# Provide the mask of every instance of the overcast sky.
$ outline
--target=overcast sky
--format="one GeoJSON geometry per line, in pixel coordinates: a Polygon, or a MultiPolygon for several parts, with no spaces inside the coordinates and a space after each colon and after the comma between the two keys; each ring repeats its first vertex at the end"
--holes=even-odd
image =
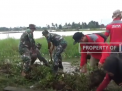
{"type": "Polygon", "coordinates": [[[87,22],[87,23],[92,20],[98,21],[101,25],[101,21],[102,19],[102,23],[106,24],[111,22],[112,21],[111,17],[114,10],[118,9],[122,10],[122,0],[0,0],[0,27],[11,27],[24,26],[28,26],[29,23],[32,23],[37,25],[38,26],[46,26],[46,24],[48,24],[55,23],[64,25],[67,21],[67,23],[72,23],[73,21],[77,23],[78,22],[87,22]]]}

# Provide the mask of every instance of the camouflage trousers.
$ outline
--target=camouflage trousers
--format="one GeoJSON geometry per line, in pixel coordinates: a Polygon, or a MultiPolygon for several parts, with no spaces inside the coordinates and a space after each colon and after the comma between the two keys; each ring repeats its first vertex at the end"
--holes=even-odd
{"type": "Polygon", "coordinates": [[[31,55],[34,54],[30,51],[32,50],[29,50],[29,49],[25,47],[23,48],[24,47],[19,47],[19,52],[21,56],[21,58],[24,64],[23,65],[23,70],[26,74],[27,73],[31,70],[32,63],[33,64],[37,58],[41,61],[43,61],[44,64],[47,65],[47,63],[46,59],[43,58],[40,53],[38,49],[36,49],[34,50],[35,54],[35,56],[31,55]]]}
{"type": "Polygon", "coordinates": [[[19,47],[19,52],[21,56],[21,58],[23,62],[23,71],[26,73],[28,73],[31,67],[31,52],[28,48],[24,47],[24,48],[19,47]]]}
{"type": "MultiPolygon", "coordinates": [[[[55,66],[60,68],[63,69],[62,60],[62,58],[61,53],[64,52],[65,48],[67,47],[67,43],[63,43],[57,46],[56,47],[54,51],[53,57],[54,61],[54,68],[55,66]]],[[[57,69],[57,68],[56,67],[56,69],[57,69]]]]}

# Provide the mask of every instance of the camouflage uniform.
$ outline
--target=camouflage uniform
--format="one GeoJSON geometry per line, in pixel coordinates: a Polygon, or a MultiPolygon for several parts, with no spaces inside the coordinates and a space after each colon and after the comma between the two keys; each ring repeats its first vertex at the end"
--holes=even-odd
{"type": "Polygon", "coordinates": [[[33,52],[31,56],[31,64],[32,66],[34,62],[35,62],[37,58],[41,61],[43,61],[43,64],[47,66],[49,66],[46,59],[43,57],[42,56],[39,50],[39,48],[37,48],[33,51],[31,52],[33,52]],[[33,56],[33,54],[34,54],[34,55],[33,56]]]}
{"type": "Polygon", "coordinates": [[[49,32],[46,38],[48,42],[52,42],[54,46],[56,46],[55,50],[54,51],[53,57],[54,61],[54,70],[58,71],[56,70],[58,70],[57,66],[58,67],[62,69],[63,69],[62,63],[62,59],[61,54],[67,46],[67,43],[62,36],[56,34],[50,33],[49,32]]]}
{"type": "Polygon", "coordinates": [[[31,60],[32,56],[31,53],[32,55],[32,50],[36,52],[38,57],[40,60],[45,62],[46,64],[46,61],[41,55],[38,49],[36,48],[35,41],[33,38],[33,34],[30,29],[27,29],[21,36],[19,47],[19,52],[23,61],[24,64],[23,69],[25,73],[28,73],[29,72],[31,67],[30,66],[34,63],[30,61],[33,61],[31,60]]]}

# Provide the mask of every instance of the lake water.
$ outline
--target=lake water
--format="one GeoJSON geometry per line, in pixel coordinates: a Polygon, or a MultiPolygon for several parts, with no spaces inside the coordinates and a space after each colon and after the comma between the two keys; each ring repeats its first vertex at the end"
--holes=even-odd
{"type": "MultiPolygon", "coordinates": [[[[22,33],[9,33],[5,34],[0,34],[0,39],[12,38],[19,39],[20,39],[20,37],[22,33]]],[[[70,36],[74,34],[75,32],[79,32],[77,31],[68,31],[66,32],[52,32],[50,33],[55,33],[60,35],[63,36],[70,36]]],[[[35,31],[34,34],[34,38],[36,39],[44,37],[42,35],[42,31],[35,31]]],[[[81,31],[85,34],[98,33],[103,32],[105,31],[81,31]]]]}

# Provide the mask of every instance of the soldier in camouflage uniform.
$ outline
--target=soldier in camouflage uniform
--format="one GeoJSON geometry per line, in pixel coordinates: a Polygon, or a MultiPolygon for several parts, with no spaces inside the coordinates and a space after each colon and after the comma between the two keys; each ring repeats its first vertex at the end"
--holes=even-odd
{"type": "Polygon", "coordinates": [[[31,60],[31,56],[33,55],[30,55],[34,52],[38,54],[37,55],[39,59],[39,60],[44,61],[42,62],[46,64],[44,65],[47,65],[47,61],[42,57],[38,49],[35,44],[35,40],[33,38],[33,33],[36,28],[34,24],[29,24],[29,26],[27,30],[21,35],[19,47],[19,52],[23,61],[24,65],[23,66],[22,76],[25,76],[29,73],[27,72],[30,72],[31,68],[31,63],[32,65],[31,60]]]}
{"type": "Polygon", "coordinates": [[[53,68],[54,72],[57,72],[59,67],[61,69],[63,70],[62,59],[61,54],[67,46],[67,43],[62,36],[52,33],[50,33],[46,30],[45,29],[42,33],[42,36],[43,34],[46,38],[47,39],[49,52],[52,53],[53,49],[54,50],[54,54],[53,57],[54,61],[54,65],[53,68]],[[51,50],[51,42],[53,47],[51,50]],[[54,49],[54,47],[56,47],[55,50],[54,49]]]}

